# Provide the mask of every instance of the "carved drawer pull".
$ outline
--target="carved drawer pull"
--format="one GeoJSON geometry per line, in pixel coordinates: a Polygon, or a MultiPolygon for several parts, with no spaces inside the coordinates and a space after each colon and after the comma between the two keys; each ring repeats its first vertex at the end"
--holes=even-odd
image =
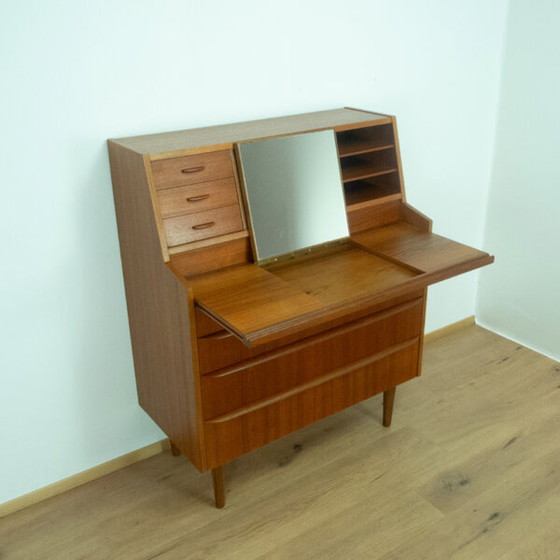
{"type": "Polygon", "coordinates": [[[192,226],[192,229],[197,230],[199,230],[209,228],[215,225],[215,222],[213,221],[211,222],[209,222],[192,226]]]}
{"type": "Polygon", "coordinates": [[[181,170],[181,173],[187,174],[200,172],[204,170],[206,166],[202,165],[200,166],[193,167],[189,168],[186,168],[181,170]]]}
{"type": "Polygon", "coordinates": [[[208,199],[210,196],[210,194],[205,194],[203,195],[194,196],[188,197],[186,198],[187,202],[196,202],[208,199]]]}

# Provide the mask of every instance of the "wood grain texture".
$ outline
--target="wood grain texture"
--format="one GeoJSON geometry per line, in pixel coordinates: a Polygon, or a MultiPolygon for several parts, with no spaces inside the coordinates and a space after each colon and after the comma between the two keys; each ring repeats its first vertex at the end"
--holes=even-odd
{"type": "Polygon", "coordinates": [[[204,422],[207,450],[207,460],[210,467],[217,466],[330,415],[408,380],[416,375],[419,346],[419,342],[416,338],[331,371],[327,375],[314,379],[280,395],[252,403],[245,407],[204,422]]]}
{"type": "Polygon", "coordinates": [[[193,560],[317,558],[366,558],[370,560],[556,560],[560,544],[558,521],[560,514],[560,442],[557,436],[560,413],[560,364],[474,325],[426,344],[424,376],[398,388],[398,411],[389,430],[381,426],[382,398],[378,396],[310,426],[228,464],[227,508],[215,510],[209,474],[201,474],[185,460],[164,452],[4,518],[0,524],[0,548],[2,560],[85,558],[92,560],[185,559],[193,560]]]}
{"type": "Polygon", "coordinates": [[[225,470],[224,466],[219,466],[215,468],[211,471],[213,487],[215,505],[219,510],[225,506],[225,470]]]}
{"type": "Polygon", "coordinates": [[[211,275],[194,278],[191,282],[197,303],[241,339],[248,342],[257,337],[264,338],[261,333],[279,324],[285,326],[294,321],[301,323],[301,317],[322,307],[316,299],[265,270],[255,265],[245,265],[222,270],[211,275]]]}
{"type": "Polygon", "coordinates": [[[397,262],[413,267],[426,273],[437,275],[438,281],[448,273],[452,276],[464,271],[470,267],[477,268],[493,262],[494,258],[486,253],[421,229],[405,222],[398,222],[382,228],[375,229],[352,236],[352,240],[362,247],[397,262]]]}
{"type": "Polygon", "coordinates": [[[214,275],[192,279],[192,285],[196,302],[227,329],[233,332],[249,346],[271,342],[316,323],[350,314],[358,309],[366,310],[372,306],[492,262],[494,258],[485,253],[440,237],[405,223],[400,222],[352,236],[352,243],[328,248],[298,258],[269,265],[265,269],[250,265],[222,271],[214,275]]]}
{"type": "Polygon", "coordinates": [[[233,174],[231,155],[229,150],[220,151],[181,157],[171,157],[166,159],[153,161],[151,164],[152,172],[156,189],[163,189],[198,183],[220,179],[227,177],[231,177],[233,174]]]}
{"type": "Polygon", "coordinates": [[[351,206],[347,208],[347,214],[350,234],[354,235],[356,233],[373,228],[393,223],[400,219],[401,211],[401,200],[392,200],[386,201],[380,200],[378,204],[366,206],[360,206],[355,208],[351,206]]]}
{"type": "Polygon", "coordinates": [[[317,299],[325,306],[351,305],[356,300],[370,297],[381,292],[385,293],[394,287],[408,281],[415,276],[415,272],[355,247],[351,243],[322,252],[318,252],[296,260],[276,264],[266,267],[273,274],[317,299]]]}
{"type": "Polygon", "coordinates": [[[407,203],[403,201],[400,207],[400,213],[399,220],[394,221],[402,221],[410,224],[424,231],[431,232],[432,230],[432,220],[422,213],[407,203]]]}
{"type": "Polygon", "coordinates": [[[149,189],[147,184],[144,158],[110,142],[109,148],[122,261],[139,402],[184,454],[189,457],[198,468],[204,469],[204,459],[199,422],[199,391],[193,363],[190,322],[192,306],[185,286],[181,284],[163,261],[149,189]]]}
{"type": "Polygon", "coordinates": [[[238,340],[235,347],[231,337],[205,340],[208,344],[202,345],[199,338],[199,361],[211,366],[226,363],[227,367],[212,370],[201,378],[203,398],[203,417],[209,419],[267,398],[280,395],[300,385],[373,355],[392,346],[413,338],[419,337],[422,330],[423,300],[416,300],[396,308],[349,324],[265,353],[239,360],[240,349],[236,346],[244,347],[238,340]],[[222,340],[229,341],[226,351],[222,340]]]}
{"type": "Polygon", "coordinates": [[[232,176],[228,178],[172,188],[158,191],[158,200],[162,218],[167,218],[183,214],[189,214],[224,206],[239,204],[235,182],[232,176]]]}
{"type": "Polygon", "coordinates": [[[392,388],[385,390],[383,394],[383,420],[382,422],[384,427],[390,427],[392,421],[392,417],[396,392],[396,387],[392,387],[392,388]]]}
{"type": "Polygon", "coordinates": [[[163,220],[163,225],[167,241],[169,247],[172,247],[199,240],[212,238],[243,230],[243,221],[240,207],[237,203],[232,205],[171,217],[163,220]]]}
{"type": "Polygon", "coordinates": [[[403,202],[406,202],[406,194],[404,178],[401,155],[400,150],[400,145],[398,133],[397,120],[395,116],[391,116],[391,120],[392,136],[393,134],[395,149],[394,147],[395,156],[395,160],[397,165],[399,180],[400,190],[402,197],[403,202]]]}
{"type": "Polygon", "coordinates": [[[184,277],[197,276],[239,264],[247,264],[253,261],[252,254],[247,232],[245,231],[206,240],[202,247],[199,242],[192,243],[188,250],[183,250],[177,253],[170,252],[170,264],[178,277],[184,277]]]}
{"type": "Polygon", "coordinates": [[[340,130],[373,124],[381,124],[391,122],[389,117],[371,112],[351,109],[335,109],[331,110],[294,115],[180,131],[116,139],[113,141],[141,154],[151,154],[153,160],[155,154],[160,154],[164,158],[174,153],[181,152],[187,153],[192,150],[195,154],[203,146],[205,150],[214,146],[220,149],[229,149],[236,142],[288,134],[300,133],[315,130],[334,128],[340,130]]]}
{"type": "Polygon", "coordinates": [[[337,140],[338,150],[341,158],[352,156],[359,154],[368,153],[381,150],[394,149],[395,142],[392,123],[370,127],[361,127],[356,129],[337,133],[337,140]]]}
{"type": "MultiPolygon", "coordinates": [[[[291,359],[296,361],[291,364],[277,363],[276,367],[285,375],[294,377],[318,375],[330,362],[334,367],[338,361],[356,359],[366,354],[355,355],[352,350],[355,344],[361,345],[361,352],[371,352],[380,350],[392,344],[420,335],[422,328],[422,299],[415,299],[402,304],[393,306],[385,310],[355,321],[346,322],[340,327],[322,330],[319,334],[308,336],[303,333],[299,336],[297,342],[288,342],[284,344],[273,343],[255,348],[248,348],[233,335],[225,331],[214,331],[198,338],[199,371],[202,375],[218,370],[244,370],[252,364],[261,364],[265,362],[281,362],[288,356],[297,352],[291,359]],[[360,343],[352,339],[355,335],[365,337],[360,343]],[[333,354],[333,346],[339,354],[326,359],[326,354],[333,354]],[[314,360],[318,359],[325,362],[321,368],[314,360]],[[307,372],[294,373],[302,369],[311,370],[307,372]]],[[[232,393],[229,389],[223,396],[229,400],[232,393]]],[[[218,371],[216,375],[223,378],[225,372],[218,371]]],[[[267,377],[273,374],[263,374],[267,377]]]]}
{"type": "Polygon", "coordinates": [[[252,265],[228,269],[212,275],[193,279],[191,283],[197,304],[203,308],[221,324],[241,338],[249,346],[273,341],[322,322],[350,315],[358,310],[365,314],[375,305],[408,292],[412,293],[418,286],[408,286],[408,282],[415,274],[409,270],[349,246],[338,246],[304,257],[263,268],[252,265]]]}
{"type": "MultiPolygon", "coordinates": [[[[187,455],[200,470],[213,469],[255,448],[381,392],[385,392],[385,424],[391,415],[395,386],[420,374],[427,285],[492,262],[490,255],[430,234],[431,221],[404,203],[402,175],[395,122],[393,118],[350,108],[246,123],[113,141],[109,142],[140,403],[173,441],[173,451],[187,455]],[[340,244],[317,248],[259,267],[253,264],[233,146],[233,142],[331,128],[338,134],[343,176],[347,183],[347,211],[352,238],[340,244]]],[[[223,488],[217,492],[217,503],[223,503],[223,488]]],[[[221,482],[220,469],[213,478],[221,482]]]]}

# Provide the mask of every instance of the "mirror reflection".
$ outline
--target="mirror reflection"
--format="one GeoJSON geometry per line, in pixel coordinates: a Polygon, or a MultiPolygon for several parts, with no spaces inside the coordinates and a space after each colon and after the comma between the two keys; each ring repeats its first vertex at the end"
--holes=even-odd
{"type": "Polygon", "coordinates": [[[334,131],[330,130],[237,144],[249,210],[256,258],[260,261],[343,238],[349,235],[336,141],[334,131]]]}

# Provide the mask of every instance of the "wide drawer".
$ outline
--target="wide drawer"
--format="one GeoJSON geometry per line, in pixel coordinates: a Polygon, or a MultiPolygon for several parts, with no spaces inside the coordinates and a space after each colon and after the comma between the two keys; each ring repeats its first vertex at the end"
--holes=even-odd
{"type": "MultiPolygon", "coordinates": [[[[205,375],[201,379],[203,418],[209,419],[246,406],[267,398],[280,395],[320,377],[348,367],[360,361],[375,359],[375,355],[400,343],[420,336],[422,325],[422,300],[417,300],[393,310],[363,319],[309,338],[297,343],[262,354],[228,368],[224,368],[205,375]]],[[[216,354],[222,357],[216,348],[216,354]]]]}
{"type": "Polygon", "coordinates": [[[201,212],[183,215],[163,220],[163,224],[168,244],[171,247],[199,240],[213,237],[242,230],[243,226],[239,205],[236,204],[201,212]]]}
{"type": "MultiPolygon", "coordinates": [[[[418,298],[395,306],[386,310],[309,338],[288,347],[288,353],[303,352],[296,359],[305,364],[313,355],[330,352],[330,343],[339,336],[344,336],[341,340],[344,345],[348,339],[350,346],[342,348],[335,358],[351,360],[355,354],[349,354],[349,349],[358,343],[352,340],[355,334],[363,338],[363,347],[359,352],[374,352],[411,337],[418,335],[422,329],[423,298],[418,298]]],[[[213,371],[237,364],[236,369],[251,367],[251,360],[278,346],[274,343],[262,345],[254,349],[246,347],[233,335],[226,331],[214,332],[210,325],[215,324],[200,313],[197,316],[197,330],[207,334],[198,338],[199,371],[203,375],[213,371]]],[[[276,356],[286,354],[286,348],[258,359],[258,363],[276,360],[276,356]]]]}
{"type": "Polygon", "coordinates": [[[418,338],[401,344],[389,351],[385,351],[374,357],[368,362],[357,362],[354,368],[349,366],[285,394],[277,398],[271,398],[204,422],[205,437],[207,452],[207,468],[213,468],[285,435],[413,378],[417,373],[420,342],[418,338]]]}
{"type": "Polygon", "coordinates": [[[201,212],[214,208],[236,204],[238,204],[238,199],[236,187],[233,177],[230,177],[222,179],[178,187],[171,188],[158,191],[158,197],[160,212],[163,219],[179,215],[201,212]]]}
{"type": "Polygon", "coordinates": [[[153,161],[151,165],[154,182],[156,189],[162,189],[220,179],[221,178],[233,176],[233,171],[231,155],[230,151],[219,151],[153,161]]]}

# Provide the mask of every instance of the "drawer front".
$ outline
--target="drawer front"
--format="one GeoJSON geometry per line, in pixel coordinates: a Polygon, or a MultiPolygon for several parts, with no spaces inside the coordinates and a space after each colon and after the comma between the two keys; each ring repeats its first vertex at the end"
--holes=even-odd
{"type": "Polygon", "coordinates": [[[233,176],[233,172],[232,161],[230,151],[222,151],[205,153],[189,156],[153,161],[151,165],[155,185],[156,189],[163,189],[185,185],[209,181],[233,176]]]}
{"type": "Polygon", "coordinates": [[[389,312],[370,317],[304,340],[300,342],[265,353],[230,367],[204,375],[201,379],[203,418],[210,419],[253,404],[267,398],[276,397],[323,376],[354,366],[357,362],[373,360],[377,354],[409,340],[419,338],[422,326],[422,301],[414,301],[402,308],[396,313],[389,312]]]}
{"type": "Polygon", "coordinates": [[[163,220],[163,224],[169,247],[222,235],[242,230],[243,228],[239,205],[235,205],[227,206],[206,211],[169,218],[163,220]]]}
{"type": "Polygon", "coordinates": [[[320,383],[303,387],[298,391],[288,393],[281,398],[264,401],[231,414],[209,420],[204,423],[208,468],[213,468],[285,435],[408,380],[416,375],[419,356],[419,339],[407,343],[403,343],[392,352],[381,353],[376,360],[327,379],[320,383]]]}
{"type": "MultiPolygon", "coordinates": [[[[423,299],[419,298],[396,306],[387,310],[351,323],[340,328],[331,330],[309,338],[300,344],[303,348],[303,354],[297,359],[306,361],[313,352],[329,351],[329,346],[337,334],[349,329],[350,333],[343,338],[351,343],[355,333],[366,338],[362,351],[374,352],[417,335],[422,331],[423,299]]],[[[275,343],[262,345],[256,349],[248,348],[233,335],[225,331],[217,332],[206,325],[215,323],[199,312],[197,316],[197,330],[210,334],[198,338],[199,372],[204,374],[236,364],[252,359],[276,347],[275,343]]],[[[358,354],[349,356],[347,347],[335,358],[353,360],[358,354]]],[[[274,354],[267,358],[274,361],[274,354]]],[[[295,353],[295,346],[290,346],[295,353]]],[[[246,363],[247,368],[252,364],[246,363]]]]}
{"type": "Polygon", "coordinates": [[[236,187],[233,177],[224,178],[224,179],[171,188],[158,191],[158,198],[161,215],[163,219],[184,214],[196,213],[214,208],[238,204],[238,199],[236,187]]]}

